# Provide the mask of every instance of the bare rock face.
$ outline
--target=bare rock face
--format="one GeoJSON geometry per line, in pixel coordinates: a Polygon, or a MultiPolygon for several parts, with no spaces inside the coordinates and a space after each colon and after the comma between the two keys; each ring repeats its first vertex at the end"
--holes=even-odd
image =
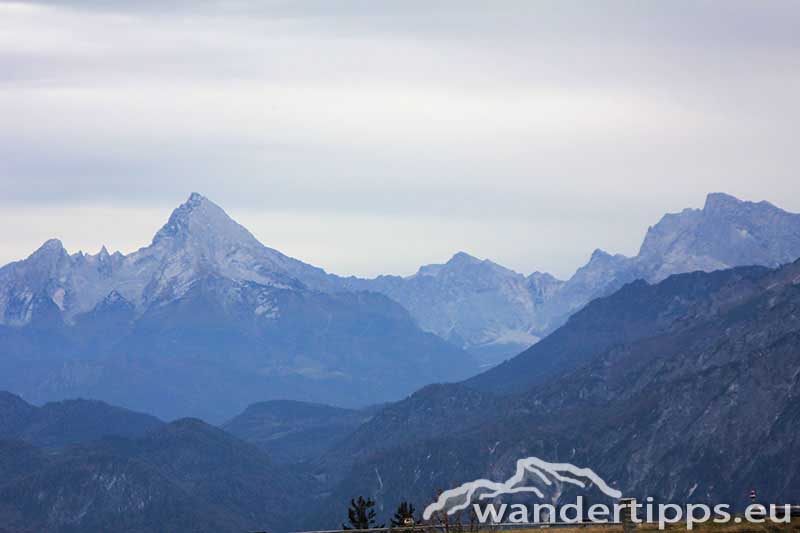
{"type": "Polygon", "coordinates": [[[541,308],[561,283],[550,275],[537,273],[528,277],[487,260],[478,259],[464,252],[458,252],[446,263],[423,266],[411,277],[381,276],[372,280],[346,279],[347,289],[368,290],[385,294],[405,307],[423,328],[474,354],[484,364],[489,366],[502,359],[539,340],[538,332],[543,329],[541,308]]]}
{"type": "Polygon", "coordinates": [[[722,193],[713,193],[708,195],[704,208],[700,210],[685,210],[678,214],[665,215],[657,225],[649,229],[637,258],[637,266],[649,281],[658,281],[672,274],[696,270],[708,271],[752,264],[773,267],[792,262],[800,256],[800,215],[786,212],[767,202],[756,203],[743,201],[722,193]]]}
{"type": "Polygon", "coordinates": [[[656,225],[649,228],[637,256],[629,258],[621,255],[612,256],[600,250],[595,251],[587,264],[576,272],[551,299],[545,312],[559,317],[556,323],[560,324],[572,313],[593,299],[610,293],[627,283],[636,279],[658,282],[674,274],[697,271],[708,272],[740,266],[754,265],[774,267],[789,263],[800,257],[800,215],[787,212],[767,202],[746,202],[722,193],[713,193],[708,195],[703,209],[686,209],[679,213],[665,215],[656,225]]]}

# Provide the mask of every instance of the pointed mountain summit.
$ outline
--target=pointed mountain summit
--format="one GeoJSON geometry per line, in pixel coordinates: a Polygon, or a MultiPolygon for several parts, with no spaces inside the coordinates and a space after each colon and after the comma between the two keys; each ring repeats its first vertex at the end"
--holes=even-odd
{"type": "Polygon", "coordinates": [[[151,247],[139,251],[145,256],[152,252],[162,257],[163,264],[159,275],[168,278],[177,276],[177,284],[181,285],[200,277],[212,274],[239,281],[250,281],[261,284],[285,287],[297,287],[300,283],[312,289],[332,291],[335,287],[335,279],[323,270],[287,256],[276,250],[263,245],[251,232],[231,218],[221,207],[198,193],[192,193],[186,201],[173,211],[167,222],[155,235],[151,247]]]}
{"type": "Polygon", "coordinates": [[[49,239],[26,259],[22,262],[15,263],[20,266],[24,263],[31,268],[17,268],[18,273],[25,276],[32,283],[36,284],[44,282],[48,277],[54,275],[70,258],[62,243],[59,239],[49,239]]]}
{"type": "Polygon", "coordinates": [[[182,296],[194,284],[211,276],[217,276],[239,282],[245,281],[282,288],[300,287],[300,283],[287,272],[286,265],[291,259],[261,244],[249,231],[229,217],[223,209],[198,193],[192,193],[187,201],[174,210],[166,223],[155,235],[151,245],[133,254],[137,263],[143,262],[158,263],[142,296],[144,302],[167,301],[182,296]]]}
{"type": "Polygon", "coordinates": [[[11,263],[0,269],[0,325],[5,324],[17,326],[29,324],[36,316],[54,318],[50,309],[51,305],[64,309],[66,292],[59,286],[58,279],[62,277],[64,272],[70,268],[71,259],[59,239],[50,239],[24,260],[11,263]]]}
{"type": "Polygon", "coordinates": [[[193,239],[205,243],[209,246],[229,246],[234,243],[243,246],[262,246],[248,230],[230,218],[222,208],[198,193],[191,193],[186,202],[182,204],[173,211],[167,222],[156,234],[153,239],[153,245],[167,239],[184,240],[193,239]]]}
{"type": "Polygon", "coordinates": [[[447,265],[455,266],[459,265],[470,264],[479,264],[484,261],[463,251],[459,251],[453,255],[447,263],[447,265]]]}
{"type": "Polygon", "coordinates": [[[35,258],[55,255],[60,256],[66,254],[65,250],[62,243],[59,239],[54,238],[48,240],[29,257],[31,258],[35,258]]]}

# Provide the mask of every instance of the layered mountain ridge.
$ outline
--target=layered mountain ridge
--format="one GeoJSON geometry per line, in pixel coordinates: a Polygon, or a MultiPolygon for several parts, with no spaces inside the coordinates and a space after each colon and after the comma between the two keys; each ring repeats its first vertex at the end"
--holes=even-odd
{"type": "MultiPolygon", "coordinates": [[[[334,447],[321,460],[323,471],[344,472],[308,527],[330,522],[348,494],[366,494],[376,499],[379,511],[389,513],[393,502],[410,495],[416,506],[426,506],[437,492],[476,479],[507,480],[519,458],[535,456],[544,460],[589,466],[613,487],[639,500],[653,496],[657,502],[725,503],[740,511],[748,504],[747,491],[755,486],[763,502],[793,502],[800,498],[796,424],[800,410],[800,364],[797,347],[800,337],[800,260],[779,268],[742,267],[709,273],[697,272],[675,275],[653,285],[639,279],[607,297],[594,300],[544,341],[510,361],[500,377],[501,366],[464,383],[428,387],[384,409],[334,447]]],[[[573,494],[564,493],[562,501],[572,501],[573,494]]]]}
{"type": "MultiPolygon", "coordinates": [[[[388,516],[400,500],[410,498],[419,509],[431,502],[436,492],[477,478],[508,479],[520,458],[532,457],[590,467],[625,496],[655,497],[657,502],[728,503],[738,510],[747,504],[747,491],[755,486],[764,501],[793,502],[800,496],[796,427],[800,410],[800,260],[775,269],[757,266],[673,275],[653,285],[640,279],[586,305],[550,336],[510,361],[463,383],[428,385],[401,401],[370,409],[352,410],[305,402],[270,401],[253,404],[219,430],[193,418],[169,423],[97,402],[75,400],[36,407],[11,394],[0,392],[0,515],[13,531],[106,531],[110,524],[138,531],[156,531],[168,527],[220,532],[268,527],[276,531],[329,527],[341,521],[350,497],[360,494],[375,498],[380,518],[388,516]],[[45,452],[29,443],[62,448],[45,452]]],[[[575,493],[557,486],[557,502],[571,501],[575,493]]]]}
{"type": "Polygon", "coordinates": [[[397,399],[429,383],[460,380],[476,374],[480,365],[488,368],[538,342],[589,302],[639,278],[655,283],[674,273],[749,265],[776,266],[800,257],[800,215],[788,213],[766,202],[746,202],[721,193],[709,194],[703,207],[666,215],[648,231],[637,256],[611,255],[599,249],[568,281],[538,271],[528,276],[460,251],[444,264],[423,266],[412,277],[382,276],[372,279],[340,277],[266,247],[210,200],[194,192],[172,215],[147,246],[127,255],[102,248],[98,254],[68,253],[58,240],[50,240],[26,259],[0,267],[0,347],[6,356],[0,359],[0,385],[37,402],[80,396],[93,397],[164,416],[199,415],[218,422],[256,401],[288,398],[354,407],[397,399]]]}
{"type": "Polygon", "coordinates": [[[282,288],[302,287],[325,292],[364,290],[385,294],[408,309],[422,328],[469,349],[504,343],[526,347],[559,325],[575,310],[594,298],[639,277],[653,283],[673,274],[697,270],[708,271],[746,265],[779,266],[800,257],[800,215],[784,211],[767,202],[746,202],[722,193],[709,193],[703,208],[668,214],[648,230],[637,256],[631,257],[595,250],[586,264],[567,280],[560,280],[547,273],[535,272],[527,276],[492,262],[459,251],[446,263],[421,266],[416,274],[406,277],[386,275],[371,279],[337,276],[262,245],[251,233],[230,218],[219,206],[195,192],[176,209],[148,246],[126,256],[103,249],[95,256],[79,252],[70,256],[56,238],[48,241],[27,259],[0,268],[0,324],[25,324],[31,320],[35,295],[44,292],[68,317],[90,310],[113,291],[138,307],[181,296],[195,279],[212,272],[229,279],[282,288]]]}

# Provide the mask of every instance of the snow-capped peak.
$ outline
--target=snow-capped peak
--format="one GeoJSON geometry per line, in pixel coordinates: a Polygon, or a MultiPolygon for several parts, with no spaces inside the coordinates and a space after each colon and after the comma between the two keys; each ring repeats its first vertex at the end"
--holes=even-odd
{"type": "Polygon", "coordinates": [[[153,245],[168,239],[184,241],[188,239],[192,239],[198,242],[203,242],[210,246],[217,245],[235,245],[261,246],[255,237],[245,228],[230,218],[224,210],[216,204],[198,193],[192,193],[187,201],[174,210],[166,223],[156,234],[153,239],[153,245]]]}
{"type": "Polygon", "coordinates": [[[287,287],[301,285],[287,273],[281,254],[264,246],[246,229],[235,221],[219,206],[198,193],[192,193],[186,201],[173,211],[167,222],[156,234],[150,246],[132,254],[137,262],[145,260],[156,267],[142,297],[148,303],[157,300],[169,300],[182,295],[197,281],[212,275],[236,281],[248,281],[270,286],[287,287]]]}
{"type": "Polygon", "coordinates": [[[237,282],[252,282],[271,287],[298,288],[304,286],[296,278],[295,270],[324,278],[324,272],[294,260],[262,245],[251,233],[228,216],[223,209],[198,193],[192,193],[187,200],[173,211],[165,225],[157,232],[150,245],[128,255],[109,254],[105,245],[95,257],[82,254],[69,255],[57,239],[49,240],[27,259],[0,270],[0,323],[25,323],[27,304],[35,294],[45,294],[59,306],[67,320],[80,313],[92,310],[110,294],[112,299],[121,298],[142,311],[154,303],[164,303],[180,297],[199,281],[213,277],[228,279],[237,282]]]}

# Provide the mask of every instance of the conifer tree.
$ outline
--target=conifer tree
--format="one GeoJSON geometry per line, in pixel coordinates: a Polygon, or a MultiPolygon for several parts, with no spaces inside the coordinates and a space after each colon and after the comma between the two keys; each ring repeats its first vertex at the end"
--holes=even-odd
{"type": "Polygon", "coordinates": [[[343,530],[362,530],[378,528],[383,528],[384,524],[376,525],[376,513],[374,509],[375,503],[371,498],[364,499],[361,495],[356,499],[352,499],[348,511],[348,520],[349,524],[342,524],[343,530]]]}
{"type": "Polygon", "coordinates": [[[414,517],[415,509],[412,504],[404,500],[400,503],[391,520],[390,523],[392,527],[400,527],[408,525],[407,519],[409,519],[416,522],[416,518],[414,517]]]}

